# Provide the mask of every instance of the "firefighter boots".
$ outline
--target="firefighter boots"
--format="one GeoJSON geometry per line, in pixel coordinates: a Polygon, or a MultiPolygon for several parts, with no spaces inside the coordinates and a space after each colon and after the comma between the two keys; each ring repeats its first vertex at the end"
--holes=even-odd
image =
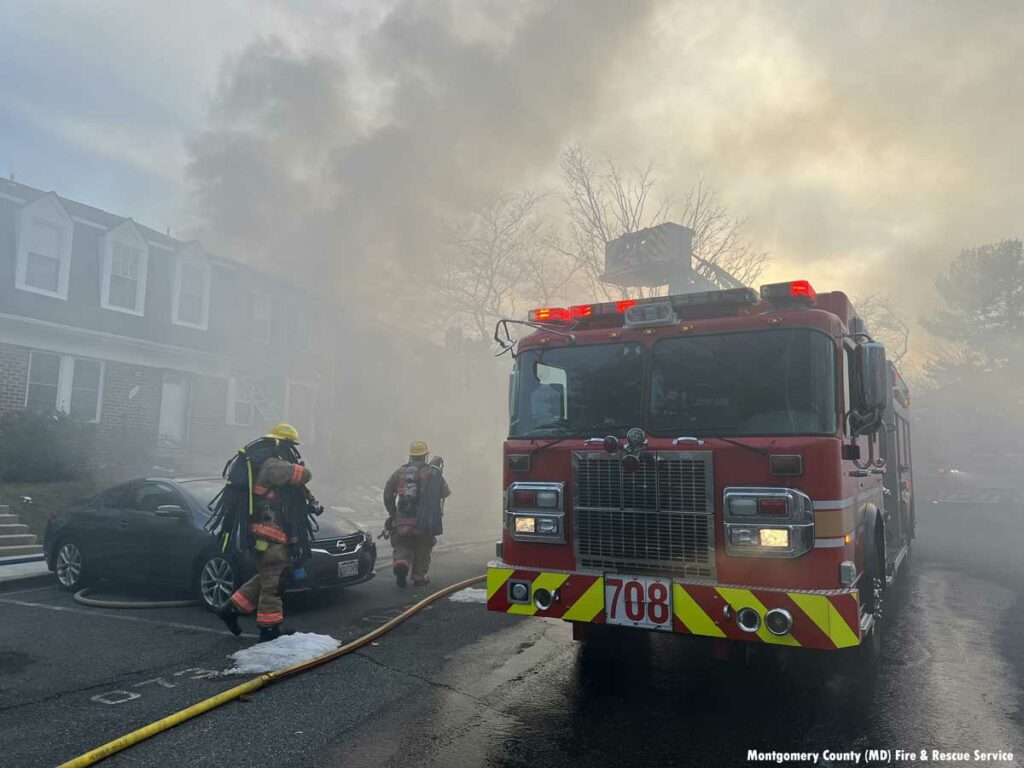
{"type": "Polygon", "coordinates": [[[397,586],[404,589],[407,584],[407,576],[409,568],[408,564],[403,562],[399,562],[394,565],[393,570],[396,577],[397,586]]]}
{"type": "Polygon", "coordinates": [[[242,633],[238,620],[239,612],[235,606],[230,601],[221,608],[218,614],[221,619],[233,635],[238,636],[242,633]]]}
{"type": "Polygon", "coordinates": [[[272,625],[270,626],[263,626],[259,627],[259,642],[272,641],[283,635],[290,635],[294,634],[294,630],[282,629],[280,625],[272,625]]]}

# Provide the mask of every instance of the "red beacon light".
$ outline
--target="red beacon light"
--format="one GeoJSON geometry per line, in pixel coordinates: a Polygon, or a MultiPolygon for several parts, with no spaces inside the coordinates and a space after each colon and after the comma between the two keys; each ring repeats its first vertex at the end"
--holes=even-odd
{"type": "Polygon", "coordinates": [[[604,315],[624,314],[628,309],[636,305],[637,301],[632,299],[606,303],[574,305],[568,308],[555,307],[534,309],[528,313],[528,318],[531,322],[550,323],[566,323],[593,318],[604,315]]]}
{"type": "Polygon", "coordinates": [[[814,304],[816,300],[816,292],[808,280],[797,280],[781,283],[769,284],[761,287],[760,294],[762,299],[770,301],[795,301],[808,304],[814,304]]]}
{"type": "Polygon", "coordinates": [[[571,319],[570,311],[564,308],[552,307],[554,308],[541,308],[530,311],[528,317],[530,321],[537,322],[569,322],[571,319]]]}

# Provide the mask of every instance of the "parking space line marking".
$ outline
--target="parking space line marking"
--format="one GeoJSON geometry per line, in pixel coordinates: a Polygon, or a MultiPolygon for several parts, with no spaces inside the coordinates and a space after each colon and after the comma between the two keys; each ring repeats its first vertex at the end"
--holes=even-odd
{"type": "Polygon", "coordinates": [[[48,589],[57,590],[56,586],[51,584],[51,585],[42,586],[34,588],[22,590],[0,592],[0,597],[7,597],[13,595],[25,594],[37,591],[48,590],[48,589]]]}
{"type": "MultiPolygon", "coordinates": [[[[94,609],[90,610],[83,610],[74,608],[0,598],[0,603],[13,605],[51,610],[114,620],[145,624],[155,626],[189,630],[224,636],[233,637],[230,632],[206,627],[175,622],[167,622],[128,616],[122,616],[106,613],[101,613],[94,609]]],[[[250,638],[256,638],[256,634],[243,634],[239,637],[250,638]]]]}

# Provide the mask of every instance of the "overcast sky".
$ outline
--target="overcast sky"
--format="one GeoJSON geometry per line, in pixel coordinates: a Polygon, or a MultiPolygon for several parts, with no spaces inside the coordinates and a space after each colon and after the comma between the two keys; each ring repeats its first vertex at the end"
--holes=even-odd
{"type": "Polygon", "coordinates": [[[808,277],[821,289],[842,288],[854,295],[877,289],[907,298],[915,315],[926,309],[932,277],[962,246],[1022,235],[1024,163],[1020,134],[1024,119],[1024,4],[941,2],[829,3],[776,0],[766,3],[573,0],[546,3],[503,0],[400,0],[392,3],[250,2],[2,2],[0,6],[0,168],[23,181],[181,234],[198,233],[225,256],[266,258],[298,237],[344,280],[355,274],[340,266],[358,249],[399,268],[433,215],[472,204],[482,193],[556,183],[558,151],[570,140],[633,165],[654,163],[662,192],[679,199],[702,173],[735,212],[749,218],[748,233],[773,254],[768,278],[808,277]]]}

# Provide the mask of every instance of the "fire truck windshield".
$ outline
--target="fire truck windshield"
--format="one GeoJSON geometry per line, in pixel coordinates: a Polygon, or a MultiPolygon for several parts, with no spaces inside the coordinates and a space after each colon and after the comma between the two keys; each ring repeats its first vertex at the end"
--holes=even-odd
{"type": "Polygon", "coordinates": [[[810,329],[784,329],[665,339],[654,344],[648,426],[652,433],[716,436],[811,434],[835,434],[837,424],[837,397],[834,341],[824,334],[810,329]]]}
{"type": "Polygon", "coordinates": [[[812,329],[793,328],[668,338],[654,343],[653,349],[635,342],[524,350],[517,359],[512,381],[510,437],[600,436],[623,433],[632,426],[642,426],[653,434],[715,437],[768,435],[835,434],[838,420],[835,349],[830,337],[812,329]]]}
{"type": "Polygon", "coordinates": [[[602,435],[623,430],[641,423],[643,411],[644,346],[637,342],[524,351],[518,356],[512,382],[510,437],[556,436],[566,434],[602,435]]]}

